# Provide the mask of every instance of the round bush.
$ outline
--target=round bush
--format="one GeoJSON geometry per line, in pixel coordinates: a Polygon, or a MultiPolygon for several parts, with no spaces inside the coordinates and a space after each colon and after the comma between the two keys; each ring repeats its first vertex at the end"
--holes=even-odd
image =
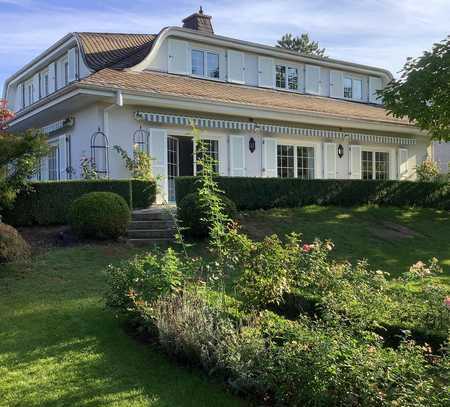
{"type": "MultiPolygon", "coordinates": [[[[189,193],[179,203],[177,211],[178,219],[182,222],[182,226],[187,228],[185,233],[193,237],[200,238],[207,237],[209,233],[209,223],[201,219],[206,218],[206,214],[200,203],[199,197],[197,193],[189,193]]],[[[236,218],[236,204],[225,196],[221,196],[221,199],[224,206],[224,211],[230,219],[236,218]]]]}
{"type": "Polygon", "coordinates": [[[6,263],[22,259],[25,259],[29,257],[31,252],[28,244],[14,227],[0,222],[0,263],[6,263]]]}
{"type": "Polygon", "coordinates": [[[74,201],[71,206],[69,213],[69,222],[73,230],[78,236],[102,239],[115,239],[126,234],[130,217],[130,210],[125,200],[117,194],[109,192],[92,192],[82,196],[74,201]]]}

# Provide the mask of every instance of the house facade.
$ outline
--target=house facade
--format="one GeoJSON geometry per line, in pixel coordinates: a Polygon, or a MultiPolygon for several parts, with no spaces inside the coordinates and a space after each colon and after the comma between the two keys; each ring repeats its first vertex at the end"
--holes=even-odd
{"type": "Polygon", "coordinates": [[[144,149],[153,157],[153,172],[160,177],[162,198],[174,201],[174,177],[196,174],[196,157],[192,134],[192,124],[198,128],[211,153],[218,160],[218,172],[225,176],[322,178],[415,180],[415,166],[430,154],[429,137],[406,121],[388,116],[376,94],[393,78],[387,70],[326,58],[305,56],[282,49],[215,35],[210,18],[201,10],[183,20],[183,27],[168,27],[155,34],[70,33],[8,79],[4,87],[4,96],[14,108],[17,117],[10,123],[12,132],[38,127],[48,135],[51,151],[35,178],[42,180],[62,180],[82,178],[80,163],[84,156],[92,161],[101,176],[113,178],[124,178],[129,176],[121,158],[112,146],[119,145],[131,154],[134,148],[144,149]]]}

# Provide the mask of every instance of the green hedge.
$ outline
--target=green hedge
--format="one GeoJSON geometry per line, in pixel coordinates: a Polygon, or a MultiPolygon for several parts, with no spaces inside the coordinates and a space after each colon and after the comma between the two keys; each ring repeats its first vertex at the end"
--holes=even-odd
{"type": "Polygon", "coordinates": [[[156,199],[156,183],[151,181],[133,180],[75,180],[73,181],[51,182],[40,182],[32,183],[30,189],[20,193],[12,208],[3,212],[4,222],[17,226],[66,224],[69,207],[75,199],[89,192],[113,192],[123,197],[132,209],[149,207],[156,199]]]}
{"type": "MultiPolygon", "coordinates": [[[[231,200],[235,202],[238,210],[244,210],[267,209],[277,207],[298,207],[311,204],[328,205],[351,206],[370,203],[382,205],[399,206],[414,206],[444,209],[450,210],[450,183],[432,183],[401,181],[374,181],[352,180],[311,180],[267,178],[233,177],[217,177],[216,179],[220,187],[231,200]]],[[[189,193],[194,192],[197,186],[195,177],[177,177],[176,182],[176,198],[177,204],[189,193]]]]}

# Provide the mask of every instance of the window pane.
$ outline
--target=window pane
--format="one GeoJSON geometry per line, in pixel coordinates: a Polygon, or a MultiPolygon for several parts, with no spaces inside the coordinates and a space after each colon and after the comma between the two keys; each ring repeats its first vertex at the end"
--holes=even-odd
{"type": "Polygon", "coordinates": [[[295,176],[294,171],[294,146],[278,145],[277,150],[278,172],[278,176],[282,178],[292,178],[295,176]]]}
{"type": "Polygon", "coordinates": [[[344,97],[347,98],[352,98],[352,79],[350,78],[344,78],[344,97]]]}
{"type": "Polygon", "coordinates": [[[361,100],[362,98],[362,80],[356,79],[354,79],[353,82],[353,90],[352,88],[353,98],[356,99],[361,100]]]}
{"type": "Polygon", "coordinates": [[[219,78],[219,55],[214,53],[209,53],[208,51],[207,56],[207,65],[208,77],[213,78],[219,78]]]}
{"type": "Polygon", "coordinates": [[[195,75],[204,76],[204,51],[192,50],[192,74],[195,75]]]}
{"type": "Polygon", "coordinates": [[[303,179],[314,179],[314,147],[297,147],[297,177],[303,179]]]}
{"type": "Polygon", "coordinates": [[[282,65],[277,65],[276,68],[276,87],[279,88],[286,88],[286,67],[282,65]]]}
{"type": "Polygon", "coordinates": [[[50,150],[48,157],[48,179],[51,180],[58,180],[58,175],[59,171],[58,164],[58,148],[53,146],[50,150]]]}
{"type": "Polygon", "coordinates": [[[385,180],[389,179],[389,153],[385,152],[376,152],[375,155],[375,179],[380,180],[385,180]]]}
{"type": "MultiPolygon", "coordinates": [[[[206,159],[210,160],[213,168],[214,173],[219,174],[219,144],[218,140],[202,140],[207,156],[206,159]]],[[[197,152],[196,156],[198,161],[203,159],[202,156],[202,152],[197,152]]],[[[197,163],[197,174],[201,173],[202,169],[201,165],[197,163]]]]}
{"type": "Polygon", "coordinates": [[[367,180],[372,180],[373,178],[373,152],[369,151],[362,151],[362,179],[367,180]]]}
{"type": "Polygon", "coordinates": [[[288,88],[291,90],[298,90],[298,72],[297,68],[290,68],[289,66],[288,71],[288,88]]]}

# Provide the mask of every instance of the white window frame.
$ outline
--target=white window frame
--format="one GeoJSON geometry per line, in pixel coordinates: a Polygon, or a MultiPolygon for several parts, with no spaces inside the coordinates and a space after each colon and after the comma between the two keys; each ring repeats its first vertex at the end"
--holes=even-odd
{"type": "Polygon", "coordinates": [[[49,146],[50,150],[49,154],[46,158],[48,163],[47,168],[47,179],[50,181],[56,181],[60,180],[60,162],[61,164],[60,156],[60,152],[59,145],[56,143],[49,143],[49,146]],[[56,166],[54,170],[56,174],[56,178],[52,179],[50,176],[50,169],[51,171],[50,164],[50,155],[52,150],[56,151],[55,158],[55,164],[56,166]]]}
{"type": "Polygon", "coordinates": [[[297,66],[292,65],[283,63],[279,63],[275,62],[274,65],[274,88],[278,90],[283,90],[291,92],[299,92],[300,90],[300,68],[297,66]],[[285,87],[278,87],[277,84],[277,69],[278,65],[285,68],[285,87]],[[290,89],[289,86],[289,69],[293,69],[297,70],[297,89],[290,89]]]}
{"type": "Polygon", "coordinates": [[[313,178],[310,179],[318,179],[319,177],[318,171],[319,171],[318,165],[319,159],[319,143],[309,142],[293,142],[283,141],[277,140],[277,151],[276,155],[277,165],[276,169],[277,173],[277,177],[281,178],[278,174],[278,146],[285,146],[294,148],[294,178],[304,179],[298,177],[298,154],[297,147],[306,147],[313,148],[314,152],[313,175],[313,178]]]}
{"type": "Polygon", "coordinates": [[[196,47],[192,47],[190,51],[190,76],[216,81],[220,81],[221,68],[220,63],[221,58],[220,57],[220,52],[214,50],[196,47]],[[192,71],[192,56],[194,51],[203,52],[203,75],[194,74],[192,71]],[[219,69],[217,78],[208,76],[208,61],[207,54],[213,54],[217,55],[218,59],[218,67],[219,69]]]}
{"type": "Polygon", "coordinates": [[[348,75],[350,74],[344,74],[343,83],[343,98],[347,100],[359,101],[363,101],[363,78],[358,76],[348,75]],[[360,81],[361,83],[361,98],[355,98],[354,95],[355,94],[354,89],[354,81],[360,81]],[[345,96],[345,91],[346,87],[345,84],[346,80],[350,80],[351,82],[351,90],[352,94],[351,97],[349,97],[345,96]]]}
{"type": "Polygon", "coordinates": [[[40,98],[44,98],[50,94],[49,88],[50,90],[50,81],[49,72],[48,68],[40,72],[40,98]],[[46,81],[46,77],[47,79],[47,84],[46,81]]]}
{"type": "Polygon", "coordinates": [[[30,106],[33,102],[34,98],[34,87],[32,79],[28,79],[24,84],[24,107],[30,106]]]}
{"type": "MultiPolygon", "coordinates": [[[[212,143],[216,143],[217,147],[216,156],[216,161],[215,165],[216,167],[216,175],[220,175],[220,142],[218,138],[206,137],[201,139],[201,142],[206,142],[211,144],[209,144],[211,147],[212,143]]],[[[195,150],[194,155],[194,171],[193,171],[195,176],[199,174],[199,170],[197,162],[197,153],[195,150]]],[[[207,153],[211,155],[211,149],[209,149],[207,153]]],[[[195,149],[195,141],[194,143],[194,151],[195,149]]]]}
{"type": "Polygon", "coordinates": [[[363,152],[372,152],[372,179],[366,181],[373,181],[377,180],[376,177],[376,153],[384,153],[388,154],[388,170],[387,177],[384,179],[387,181],[391,179],[392,173],[392,164],[393,157],[391,149],[387,148],[373,147],[368,147],[361,145],[361,164],[360,162],[361,170],[361,179],[364,180],[363,173],[363,167],[362,163],[363,159],[363,152]]]}

